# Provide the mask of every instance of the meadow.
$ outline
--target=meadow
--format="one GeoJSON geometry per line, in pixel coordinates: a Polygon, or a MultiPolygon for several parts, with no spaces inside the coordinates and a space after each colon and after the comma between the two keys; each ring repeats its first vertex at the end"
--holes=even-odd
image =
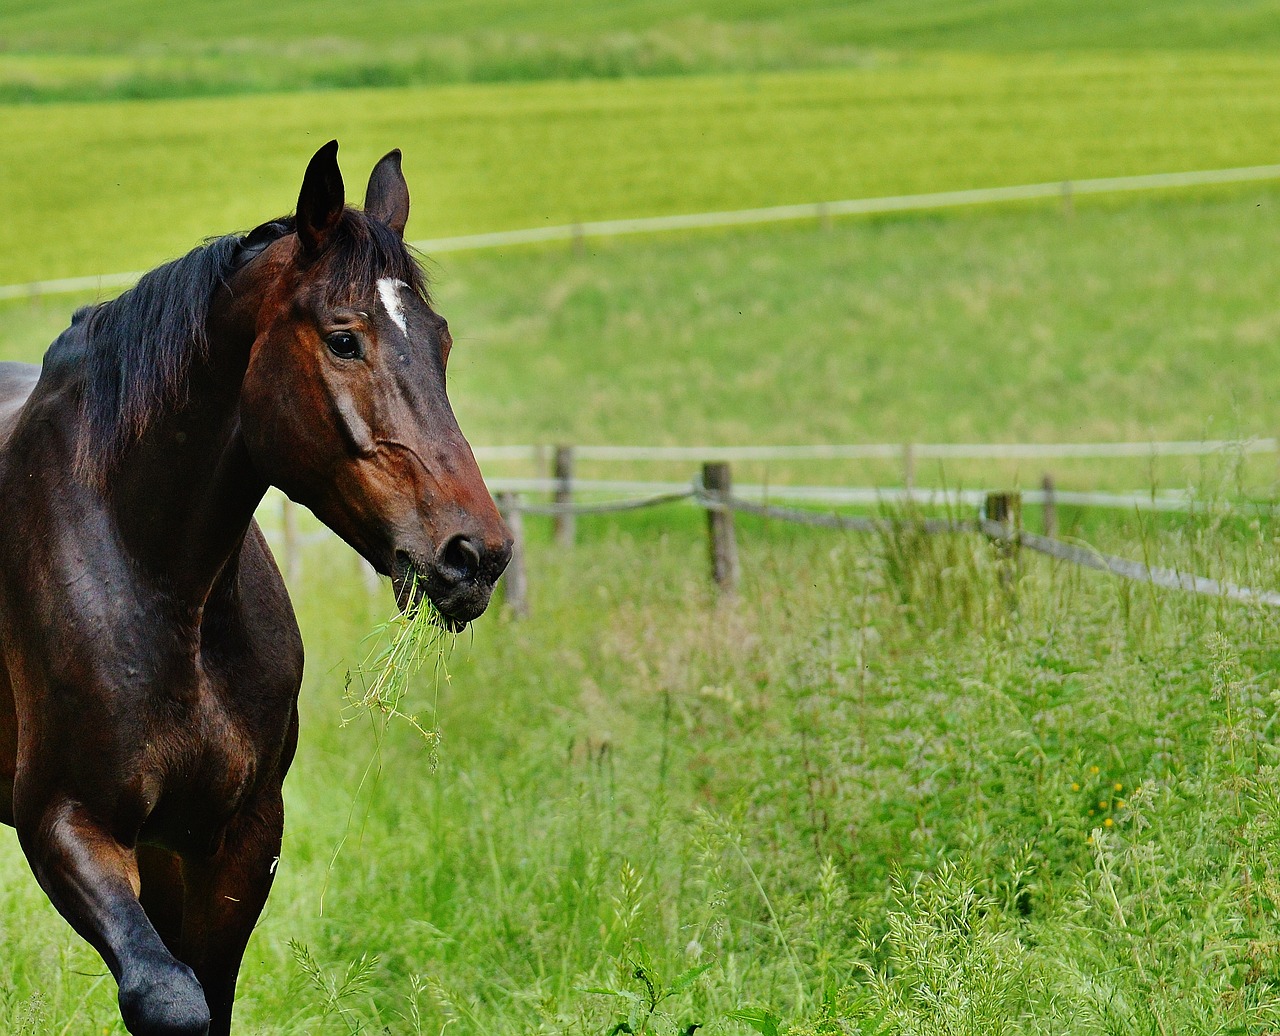
{"type": "Polygon", "coordinates": [[[414,239],[614,217],[645,216],[1082,178],[1265,164],[1274,161],[1280,139],[1280,60],[1270,55],[1146,54],[1122,61],[1096,54],[1038,57],[959,54],[864,69],[600,82],[552,82],[63,105],[0,105],[6,136],[0,191],[23,217],[0,229],[0,284],[149,268],[212,234],[244,230],[292,209],[305,162],[324,140],[339,137],[352,197],[362,194],[364,170],[394,145],[402,148],[415,199],[408,234],[414,239]]]}
{"type": "Polygon", "coordinates": [[[621,78],[831,67],[862,67],[906,54],[969,51],[1016,53],[1198,51],[1271,53],[1280,39],[1280,8],[1274,0],[1243,0],[1211,5],[1195,0],[1149,0],[1121,5],[1102,0],[931,0],[926,5],[880,0],[838,5],[774,0],[718,0],[692,8],[675,0],[623,0],[606,4],[488,0],[463,7],[434,0],[375,0],[358,8],[287,0],[271,5],[219,0],[185,10],[154,0],[125,4],[80,0],[52,7],[34,0],[12,0],[0,14],[0,99],[27,102],[169,97],[470,82],[621,78]]]}
{"type": "MultiPolygon", "coordinates": [[[[524,621],[496,606],[415,681],[403,707],[440,740],[349,700],[391,594],[369,595],[352,552],[329,539],[309,544],[293,593],[308,650],[301,751],[286,787],[288,828],[277,884],[242,971],[237,1019],[243,1033],[709,1034],[1259,1034],[1280,1031],[1280,677],[1271,612],[1132,584],[1024,554],[1012,564],[977,536],[850,535],[740,518],[744,582],[736,599],[720,599],[708,581],[703,513],[678,505],[630,515],[581,519],[572,551],[552,550],[548,524],[528,518],[533,609],[524,621]]],[[[319,34],[280,56],[269,47],[300,9],[225,1],[173,16],[172,5],[10,4],[0,14],[0,96],[5,138],[0,283],[141,268],[291,208],[307,155],[337,135],[353,195],[371,161],[392,145],[405,148],[417,238],[591,219],[1275,161],[1280,64],[1273,56],[1274,3],[985,3],[806,5],[715,3],[695,22],[664,0],[588,5],[418,5],[438,31],[432,58],[377,5],[334,9],[326,32],[359,36],[339,61],[319,34]],[[385,48],[388,89],[336,89],[385,48]]],[[[472,442],[687,443],[1133,440],[1274,435],[1280,280],[1274,243],[1280,187],[1265,184],[1058,203],[446,255],[429,260],[434,296],[456,335],[449,392],[472,442]]],[[[1264,588],[1280,588],[1275,457],[1059,466],[1065,486],[1196,488],[1201,506],[1185,517],[1067,511],[1063,529],[1098,548],[1264,588]]],[[[121,1033],[110,976],[41,895],[11,836],[0,837],[0,1032],[121,1033]]],[[[0,358],[35,361],[85,294],[0,302],[0,358]]],[[[983,464],[918,471],[919,482],[1008,487],[1038,482],[1039,465],[983,464]]],[[[890,483],[891,468],[775,465],[738,471],[742,479],[890,483]]],[[[587,475],[654,473],[616,465],[587,475]]]]}

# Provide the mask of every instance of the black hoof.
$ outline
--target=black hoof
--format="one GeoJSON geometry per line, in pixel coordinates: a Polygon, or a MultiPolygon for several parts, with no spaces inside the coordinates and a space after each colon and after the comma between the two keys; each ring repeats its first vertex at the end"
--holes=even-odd
{"type": "Polygon", "coordinates": [[[123,976],[119,990],[119,1007],[127,1030],[134,1036],[206,1036],[210,1023],[210,1014],[202,988],[191,970],[183,965],[175,962],[139,967],[123,976]]]}

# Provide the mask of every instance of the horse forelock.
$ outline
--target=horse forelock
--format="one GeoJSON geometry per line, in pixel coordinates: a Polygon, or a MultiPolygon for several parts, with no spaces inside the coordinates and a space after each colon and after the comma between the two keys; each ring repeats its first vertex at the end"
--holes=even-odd
{"type": "Polygon", "coordinates": [[[386,224],[349,207],[344,212],[327,250],[318,260],[325,264],[326,278],[338,290],[345,288],[362,297],[374,296],[379,280],[401,280],[425,301],[429,301],[428,288],[422,266],[398,233],[386,224]]]}
{"type": "MultiPolygon", "coordinates": [[[[210,240],[178,259],[152,270],[117,298],[77,314],[74,323],[83,320],[86,349],[82,409],[84,418],[76,465],[86,477],[101,484],[158,417],[187,403],[191,366],[209,356],[208,321],[216,290],[278,240],[296,231],[293,216],[267,222],[247,234],[234,234],[210,240]]],[[[421,265],[399,235],[387,225],[356,210],[346,209],[328,248],[318,259],[326,282],[336,294],[375,294],[377,281],[387,278],[402,281],[426,302],[429,293],[421,265]]]]}

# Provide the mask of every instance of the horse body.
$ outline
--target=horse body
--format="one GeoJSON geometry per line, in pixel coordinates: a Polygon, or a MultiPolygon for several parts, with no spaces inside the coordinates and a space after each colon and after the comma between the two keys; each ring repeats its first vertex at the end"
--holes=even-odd
{"type": "Polygon", "coordinates": [[[442,395],[447,335],[419,292],[392,313],[368,302],[378,268],[338,277],[352,262],[333,238],[344,222],[378,239],[377,219],[402,233],[408,202],[395,152],[376,167],[364,215],[343,208],[334,143],[317,153],[304,181],[297,221],[196,251],[129,300],[80,313],[47,354],[38,379],[24,365],[0,364],[0,683],[0,819],[14,825],[37,880],[63,916],[101,953],[119,983],[122,1016],[134,1034],[228,1033],[238,966],[277,869],[283,826],[281,785],[296,749],[303,649],[288,594],[252,513],[272,482],[304,502],[395,582],[402,601],[425,590],[455,626],[479,614],[509,554],[509,543],[442,395]],[[149,322],[171,320],[183,329],[185,354],[146,342],[149,322]],[[184,276],[205,296],[192,306],[184,276]]]}
{"type": "MultiPolygon", "coordinates": [[[[0,527],[10,531],[0,552],[0,819],[15,824],[36,877],[57,907],[100,952],[120,981],[122,1011],[134,1032],[199,1032],[218,1016],[228,1021],[242,949],[268,893],[279,853],[283,812],[279,790],[296,744],[303,647],[285,588],[251,513],[266,486],[248,470],[237,473],[243,499],[217,557],[199,511],[180,522],[178,500],[201,506],[218,492],[198,477],[200,454],[227,444],[177,443],[169,421],[158,424],[136,456],[126,459],[110,494],[74,474],[84,377],[81,322],[55,345],[35,386],[26,372],[6,371],[4,442],[0,450],[0,527]],[[190,563],[172,564],[177,557],[204,561],[205,581],[195,579],[190,563]],[[168,529],[161,550],[150,542],[159,522],[168,529]]],[[[203,412],[173,419],[182,424],[220,425],[203,412]]]]}

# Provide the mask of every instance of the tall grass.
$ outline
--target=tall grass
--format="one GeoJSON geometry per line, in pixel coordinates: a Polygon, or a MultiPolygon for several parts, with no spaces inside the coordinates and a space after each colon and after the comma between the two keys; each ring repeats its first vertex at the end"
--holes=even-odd
{"type": "MultiPolygon", "coordinates": [[[[718,602],[702,578],[701,539],[615,519],[584,524],[571,560],[534,547],[535,615],[525,623],[492,614],[454,648],[448,681],[422,723],[442,732],[435,769],[420,735],[402,723],[384,728],[379,781],[361,783],[374,744],[366,728],[341,725],[344,674],[370,621],[381,609],[320,545],[296,592],[311,653],[302,750],[287,789],[290,821],[277,889],[247,957],[239,1013],[248,1032],[616,1032],[683,1033],[696,1022],[711,1032],[1258,1032],[1280,1022],[1274,938],[1280,798],[1273,736],[1279,687],[1269,612],[1157,591],[1024,555],[1011,590],[985,541],[799,533],[762,522],[742,530],[745,583],[738,602],[718,602]],[[345,851],[331,858],[356,802],[345,851]]],[[[0,919],[12,950],[0,974],[0,1023],[12,1031],[35,1015],[48,1031],[115,1026],[109,980],[47,906],[12,850],[6,849],[0,919]]],[[[1213,574],[1280,585],[1269,525],[1221,524],[1213,574]]],[[[1204,562],[1169,541],[1159,549],[1190,567],[1204,562]]],[[[414,693],[433,700],[430,672],[414,693]]]]}
{"type": "MultiPolygon", "coordinates": [[[[333,949],[335,966],[373,947],[403,945],[406,961],[386,964],[383,1005],[400,967],[439,983],[422,1013],[470,1032],[537,1026],[603,1033],[643,1008],[692,968],[712,965],[654,1008],[649,1026],[676,1033],[693,1022],[732,1032],[734,1015],[798,1032],[838,1031],[838,1021],[894,1032],[1256,1031],[1277,1020],[1271,930],[1276,788],[1268,730],[1275,724],[1275,677],[1266,616],[1204,601],[1148,593],[1028,558],[1011,603],[989,549],[977,538],[946,539],[942,553],[905,542],[879,550],[858,539],[798,545],[777,531],[750,551],[747,600],[728,609],[659,578],[649,601],[616,601],[593,651],[565,627],[565,594],[609,601],[609,593],[578,595],[575,581],[549,570],[538,575],[569,679],[541,672],[513,708],[550,707],[529,748],[508,741],[504,779],[477,773],[480,756],[441,765],[493,789],[460,792],[470,830],[453,827],[443,841],[476,869],[386,882],[386,869],[368,890],[413,897],[439,933],[425,940],[361,928],[333,949]],[[798,585],[784,578],[792,567],[808,574],[798,585]]],[[[507,627],[485,649],[496,666],[546,630],[507,627]]],[[[634,557],[619,540],[586,547],[606,565],[634,557]]],[[[1251,547],[1233,543],[1227,561],[1237,568],[1251,547]]],[[[685,553],[673,544],[653,577],[685,553]]]]}

